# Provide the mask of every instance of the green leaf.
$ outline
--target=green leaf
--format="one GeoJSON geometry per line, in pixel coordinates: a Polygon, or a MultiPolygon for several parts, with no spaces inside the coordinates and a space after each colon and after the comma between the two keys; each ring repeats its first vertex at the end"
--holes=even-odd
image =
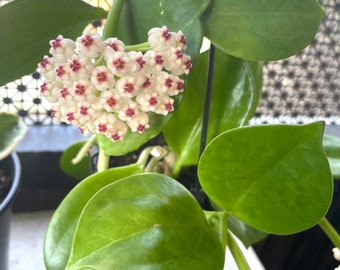
{"type": "Polygon", "coordinates": [[[319,121],[311,124],[298,126],[290,125],[274,125],[252,126],[231,130],[220,135],[208,145],[199,162],[198,173],[201,185],[209,197],[226,211],[253,227],[269,233],[282,234],[288,234],[298,232],[311,227],[318,223],[325,215],[331,202],[333,189],[333,181],[328,162],[321,144],[325,124],[319,121]]]}
{"type": "Polygon", "coordinates": [[[26,125],[24,123],[21,118],[17,115],[6,113],[0,113],[0,161],[12,153],[15,149],[15,148],[22,139],[26,133],[27,129],[26,125]]]}
{"type": "Polygon", "coordinates": [[[49,224],[45,238],[44,249],[45,266],[49,270],[65,269],[71,250],[73,238],[80,215],[85,205],[96,192],[105,186],[124,177],[143,172],[143,171],[137,163],[132,165],[110,169],[103,172],[92,175],[85,179],[76,186],[64,199],[55,212],[49,224]]]}
{"type": "MultiPolygon", "coordinates": [[[[247,61],[232,57],[216,49],[211,107],[210,112],[207,143],[224,131],[246,124],[250,118],[254,115],[261,93],[262,79],[262,66],[260,63],[247,61]]],[[[182,104],[174,116],[169,122],[164,130],[164,134],[167,142],[173,151],[177,154],[179,165],[192,165],[197,164],[198,160],[199,148],[201,135],[206,86],[206,79],[208,56],[208,52],[204,52],[200,57],[189,76],[182,104]]]]}
{"type": "Polygon", "coordinates": [[[210,6],[203,16],[202,19],[204,26],[204,33],[213,43],[217,47],[221,49],[225,52],[234,56],[250,60],[259,60],[266,61],[286,58],[297,53],[307,46],[313,39],[316,33],[324,13],[320,6],[316,0],[288,0],[284,1],[272,0],[213,0],[210,6]]]}
{"type": "Polygon", "coordinates": [[[83,179],[91,174],[91,168],[90,170],[91,161],[89,156],[84,157],[79,163],[75,164],[72,163],[72,161],[86,142],[87,141],[81,141],[83,142],[78,142],[71,145],[63,152],[60,161],[60,165],[63,171],[69,175],[79,180],[83,179]]]}
{"type": "Polygon", "coordinates": [[[0,44],[0,85],[1,85],[19,78],[32,72],[37,68],[37,64],[41,61],[44,55],[48,53],[49,47],[49,41],[56,38],[60,34],[72,39],[80,35],[87,24],[96,19],[105,18],[107,13],[102,9],[91,6],[79,0],[16,0],[5,5],[0,8],[0,34],[2,41],[0,44]]]}
{"type": "Polygon", "coordinates": [[[71,256],[66,269],[82,269],[90,267],[94,269],[169,269],[176,270],[191,269],[196,270],[223,269],[224,261],[224,251],[218,237],[208,224],[201,208],[192,195],[178,182],[164,175],[156,174],[139,174],[122,179],[101,189],[86,205],[81,215],[74,238],[71,256]]]}
{"type": "MultiPolygon", "coordinates": [[[[200,50],[203,36],[202,27],[198,18],[203,12],[209,4],[209,0],[162,1],[150,0],[139,1],[135,0],[126,2],[123,9],[119,23],[119,27],[117,36],[127,44],[132,44],[147,42],[147,34],[150,29],[154,27],[161,27],[165,24],[170,31],[178,32],[180,30],[184,33],[187,38],[188,48],[185,53],[189,54],[194,62],[198,55],[200,50]],[[191,8],[178,9],[178,6],[186,6],[191,8]],[[149,7],[146,10],[145,6],[149,7]]],[[[119,156],[136,150],[150,139],[154,137],[160,133],[167,122],[172,117],[173,112],[166,116],[149,113],[150,123],[150,128],[146,130],[143,134],[129,132],[125,137],[123,141],[112,142],[110,139],[103,135],[98,135],[98,144],[101,149],[104,149],[106,155],[119,156]]],[[[177,96],[174,106],[175,110],[179,106],[182,96],[181,94],[177,96]]]]}
{"type": "Polygon", "coordinates": [[[324,135],[323,141],[323,145],[324,149],[326,152],[333,176],[335,179],[339,179],[340,181],[340,138],[335,136],[329,135],[324,135]]]}

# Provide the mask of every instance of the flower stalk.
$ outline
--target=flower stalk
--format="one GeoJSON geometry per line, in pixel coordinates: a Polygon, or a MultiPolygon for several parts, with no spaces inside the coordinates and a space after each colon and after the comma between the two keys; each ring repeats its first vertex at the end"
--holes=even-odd
{"type": "Polygon", "coordinates": [[[108,169],[109,168],[109,164],[110,156],[106,155],[103,149],[99,148],[98,160],[97,165],[97,172],[102,172],[108,169]]]}
{"type": "Polygon", "coordinates": [[[77,164],[86,156],[87,156],[90,149],[95,143],[96,141],[96,135],[94,135],[89,139],[88,139],[77,154],[75,158],[72,159],[72,164],[77,164]]]}
{"type": "Polygon", "coordinates": [[[340,236],[333,226],[332,225],[325,216],[320,220],[319,225],[321,228],[332,242],[337,248],[340,248],[340,236]]]}
{"type": "Polygon", "coordinates": [[[110,38],[108,37],[116,36],[117,28],[118,28],[118,24],[121,12],[124,5],[125,0],[114,0],[108,14],[106,21],[106,23],[103,30],[102,38],[105,39],[110,38]]]}

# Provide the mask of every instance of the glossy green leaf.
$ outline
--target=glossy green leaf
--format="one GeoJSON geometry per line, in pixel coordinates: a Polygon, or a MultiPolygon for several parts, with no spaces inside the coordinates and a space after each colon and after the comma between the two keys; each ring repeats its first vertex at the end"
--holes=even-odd
{"type": "Polygon", "coordinates": [[[317,224],[327,211],[332,198],[333,186],[333,181],[329,165],[322,146],[322,139],[325,123],[319,122],[306,125],[274,125],[252,126],[234,129],[220,135],[208,145],[199,162],[198,173],[201,185],[210,198],[226,211],[253,227],[269,233],[282,234],[289,234],[304,230],[317,224]]]}
{"type": "Polygon", "coordinates": [[[73,244],[72,253],[66,269],[83,269],[87,268],[104,270],[119,269],[164,269],[181,270],[186,269],[198,270],[223,269],[224,261],[224,251],[216,234],[208,224],[201,208],[192,195],[178,182],[164,175],[156,174],[141,174],[125,178],[107,186],[98,192],[88,203],[83,211],[78,224],[73,244]]]}
{"type": "Polygon", "coordinates": [[[332,173],[334,178],[340,180],[340,138],[335,136],[329,135],[325,135],[323,139],[323,146],[328,158],[332,173]]]}
{"type": "Polygon", "coordinates": [[[79,180],[83,179],[91,174],[91,160],[89,156],[84,157],[79,163],[75,164],[72,163],[72,161],[86,142],[87,141],[81,141],[83,142],[78,142],[71,145],[64,151],[63,152],[60,161],[60,165],[63,171],[67,174],[79,180]]]}
{"type": "Polygon", "coordinates": [[[15,149],[15,148],[22,139],[26,133],[27,128],[21,118],[17,115],[6,113],[0,113],[0,161],[12,153],[15,149]]]}
{"type": "Polygon", "coordinates": [[[96,19],[106,18],[106,11],[89,5],[79,0],[16,0],[5,5],[0,8],[0,34],[1,38],[0,49],[0,85],[17,79],[34,71],[44,55],[48,53],[49,47],[49,41],[56,38],[60,33],[68,38],[74,38],[80,35],[87,24],[96,19]]]}
{"type": "Polygon", "coordinates": [[[213,0],[210,6],[203,16],[202,20],[204,23],[204,34],[219,48],[231,55],[245,59],[254,60],[264,60],[266,61],[286,58],[297,53],[307,46],[313,39],[317,31],[319,24],[325,14],[316,0],[288,0],[284,1],[272,0],[213,0]]]}
{"type": "MultiPolygon", "coordinates": [[[[142,1],[134,0],[125,3],[121,16],[117,36],[127,44],[133,44],[142,43],[147,41],[147,34],[150,29],[154,27],[161,27],[165,24],[170,31],[178,32],[180,30],[184,33],[187,38],[188,48],[185,53],[189,54],[194,62],[199,52],[203,36],[202,27],[198,18],[209,4],[208,0],[163,1],[149,0],[142,1]],[[178,6],[186,6],[191,8],[178,9],[178,6]]],[[[98,143],[100,148],[104,150],[107,155],[120,156],[138,149],[143,144],[160,133],[165,125],[174,113],[171,113],[166,116],[149,113],[150,123],[150,128],[146,130],[143,134],[135,133],[129,133],[125,136],[123,141],[113,142],[104,135],[98,136],[98,143]]],[[[174,107],[177,108],[180,102],[182,95],[178,95],[175,101],[174,107]]]]}
{"type": "Polygon", "coordinates": [[[105,186],[113,182],[125,177],[143,172],[143,171],[138,164],[134,164],[128,166],[113,168],[100,173],[94,174],[85,179],[76,186],[64,199],[55,212],[49,224],[45,238],[44,249],[44,253],[45,265],[48,270],[57,270],[64,269],[69,258],[73,238],[80,215],[85,205],[96,192],[105,186]]]}
{"type": "MultiPolygon", "coordinates": [[[[254,115],[261,93],[262,79],[262,66],[260,63],[247,61],[233,57],[216,50],[211,107],[210,111],[209,126],[207,142],[211,141],[213,138],[222,132],[246,124],[250,118],[254,115]]],[[[178,164],[187,165],[197,164],[202,126],[205,97],[206,79],[208,56],[207,52],[203,53],[194,67],[188,79],[184,100],[176,113],[166,126],[164,133],[167,142],[173,151],[177,154],[178,160],[178,164]]]]}

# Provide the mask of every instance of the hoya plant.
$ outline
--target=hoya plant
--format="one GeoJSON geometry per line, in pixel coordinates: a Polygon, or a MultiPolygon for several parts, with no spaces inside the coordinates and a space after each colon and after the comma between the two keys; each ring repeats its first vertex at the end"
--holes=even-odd
{"type": "Polygon", "coordinates": [[[247,247],[269,234],[287,235],[303,231],[319,224],[335,246],[335,252],[340,246],[340,237],[325,217],[332,199],[334,178],[339,176],[339,156],[338,139],[324,136],[325,122],[315,122],[304,125],[247,125],[255,112],[261,96],[262,78],[262,62],[282,59],[298,53],[312,41],[325,13],[316,0],[259,1],[245,0],[234,1],[224,0],[114,0],[108,11],[76,0],[16,0],[0,8],[0,25],[10,25],[0,30],[4,41],[0,45],[0,83],[4,84],[39,67],[44,79],[39,92],[52,105],[51,113],[55,120],[77,126],[88,140],[69,149],[63,164],[66,170],[78,176],[77,163],[86,156],[92,146],[96,145],[99,151],[96,171],[84,179],[67,195],[53,215],[46,234],[44,249],[46,269],[223,269],[225,262],[225,252],[228,247],[240,269],[250,269],[235,239],[235,234],[247,247]],[[131,164],[110,168],[110,156],[121,157],[137,150],[142,150],[139,159],[131,164]],[[106,19],[102,33],[85,31],[87,23],[106,19]],[[150,140],[159,136],[164,139],[162,145],[149,146],[150,140]],[[80,152],[73,158],[68,154],[76,149],[80,152]],[[206,50],[202,49],[203,41],[207,42],[206,50]],[[190,185],[184,185],[183,177],[190,185]]]}

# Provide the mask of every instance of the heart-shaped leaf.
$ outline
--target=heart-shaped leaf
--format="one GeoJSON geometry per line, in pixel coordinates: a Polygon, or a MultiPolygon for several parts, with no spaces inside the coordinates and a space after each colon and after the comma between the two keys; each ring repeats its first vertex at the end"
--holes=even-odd
{"type": "Polygon", "coordinates": [[[91,266],[91,269],[169,269],[176,270],[191,269],[196,270],[223,269],[224,261],[224,250],[216,234],[208,224],[203,212],[196,200],[180,183],[166,176],[158,174],[141,174],[128,177],[107,186],[101,190],[88,202],[81,215],[76,231],[71,256],[66,269],[82,269],[91,266]]]}
{"type": "Polygon", "coordinates": [[[78,220],[81,213],[85,205],[96,192],[105,186],[124,177],[143,172],[142,168],[137,164],[132,164],[132,165],[110,169],[103,172],[92,175],[85,179],[76,186],[64,199],[55,212],[49,224],[45,238],[44,247],[44,251],[45,267],[49,270],[65,269],[66,264],[70,255],[72,242],[78,220]]]}
{"type": "Polygon", "coordinates": [[[91,6],[79,0],[17,0],[4,5],[0,9],[0,35],[2,40],[0,43],[0,85],[10,82],[34,71],[37,67],[38,63],[49,50],[49,41],[56,38],[60,34],[73,39],[81,34],[86,25],[96,19],[101,19],[106,17],[107,12],[102,9],[91,6]]]}
{"type": "MultiPolygon", "coordinates": [[[[208,135],[207,142],[211,141],[214,137],[226,130],[244,125],[254,114],[261,94],[262,78],[262,65],[257,62],[251,62],[236,58],[223,53],[219,50],[216,50],[213,82],[212,97],[210,111],[208,135]]],[[[183,102],[174,116],[169,122],[164,130],[164,134],[167,142],[178,158],[177,163],[180,165],[197,165],[202,126],[206,87],[206,78],[208,57],[208,53],[206,52],[200,56],[198,61],[189,76],[183,102]]]]}
{"type": "Polygon", "coordinates": [[[299,52],[311,42],[315,35],[324,13],[320,6],[316,0],[288,0],[284,1],[270,0],[213,0],[210,6],[203,16],[202,20],[204,24],[204,33],[213,43],[217,47],[227,53],[244,59],[268,61],[286,58],[299,52]]]}
{"type": "Polygon", "coordinates": [[[22,119],[17,115],[6,113],[0,113],[0,161],[12,153],[15,149],[15,148],[22,139],[26,133],[27,128],[22,119]]]}
{"type": "Polygon", "coordinates": [[[200,160],[198,170],[199,177],[202,187],[211,199],[226,211],[253,227],[266,232],[278,234],[289,234],[304,230],[317,224],[325,215],[331,202],[333,189],[333,181],[328,162],[321,144],[325,124],[319,121],[311,124],[298,126],[290,125],[274,125],[252,126],[234,129],[220,135],[208,145],[200,160]]]}

